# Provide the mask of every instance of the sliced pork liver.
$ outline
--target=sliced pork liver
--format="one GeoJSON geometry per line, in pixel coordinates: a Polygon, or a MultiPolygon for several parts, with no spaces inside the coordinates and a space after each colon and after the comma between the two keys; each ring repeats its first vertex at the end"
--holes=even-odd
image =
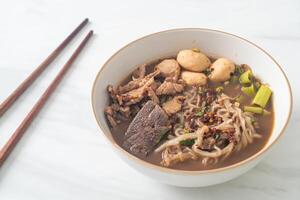
{"type": "Polygon", "coordinates": [[[163,109],[152,101],[148,101],[137,114],[129,126],[125,134],[125,140],[123,146],[134,154],[138,156],[145,156],[157,145],[161,138],[170,128],[170,123],[167,115],[163,109]]]}

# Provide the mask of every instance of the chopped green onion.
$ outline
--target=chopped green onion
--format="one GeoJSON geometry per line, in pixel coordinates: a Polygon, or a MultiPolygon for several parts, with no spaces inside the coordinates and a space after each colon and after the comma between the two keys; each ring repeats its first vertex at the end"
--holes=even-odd
{"type": "Polygon", "coordinates": [[[159,134],[159,139],[158,137],[157,143],[158,143],[163,140],[167,138],[168,134],[167,134],[169,130],[169,128],[164,128],[166,129],[161,130],[159,134]]]}
{"type": "Polygon", "coordinates": [[[242,75],[240,74],[244,73],[244,68],[238,65],[236,65],[235,68],[235,72],[234,73],[238,75],[242,75]]]}
{"type": "Polygon", "coordinates": [[[197,112],[195,115],[198,117],[200,117],[204,115],[204,111],[200,110],[202,111],[197,112]]]}
{"type": "Polygon", "coordinates": [[[237,102],[241,102],[246,98],[242,95],[237,96],[235,99],[237,102]]]}
{"type": "Polygon", "coordinates": [[[195,139],[190,139],[186,140],[180,141],[180,145],[187,146],[191,146],[195,143],[195,139]]]}
{"type": "Polygon", "coordinates": [[[253,74],[252,74],[251,70],[248,70],[242,74],[239,79],[240,83],[242,84],[246,84],[251,83],[251,78],[253,74]]]}
{"type": "Polygon", "coordinates": [[[207,111],[208,107],[204,106],[205,107],[202,107],[200,111],[195,114],[195,116],[200,117],[202,117],[205,113],[207,111]]]}
{"type": "Polygon", "coordinates": [[[263,114],[264,115],[270,115],[271,113],[271,112],[266,110],[265,108],[263,114]]]}
{"type": "Polygon", "coordinates": [[[272,113],[260,107],[252,106],[244,106],[244,110],[245,112],[249,112],[253,113],[258,114],[268,115],[272,113]]]}
{"type": "Polygon", "coordinates": [[[249,96],[254,96],[255,94],[255,88],[253,84],[250,85],[252,86],[246,87],[244,86],[241,88],[242,92],[249,96]]]}
{"type": "Polygon", "coordinates": [[[233,83],[237,83],[239,81],[239,77],[235,75],[232,75],[230,79],[230,82],[233,83]]]}
{"type": "Polygon", "coordinates": [[[219,139],[221,135],[219,134],[221,133],[217,133],[214,135],[214,139],[217,140],[219,139]]]}
{"type": "Polygon", "coordinates": [[[203,73],[207,76],[211,74],[211,70],[212,69],[208,68],[206,69],[201,73],[203,73]]]}
{"type": "Polygon", "coordinates": [[[224,87],[223,86],[219,86],[215,89],[217,93],[220,93],[224,91],[224,87]]]}
{"type": "Polygon", "coordinates": [[[184,134],[189,134],[189,130],[186,128],[183,129],[184,134]]]}
{"type": "Polygon", "coordinates": [[[269,100],[272,93],[271,89],[267,86],[265,85],[261,85],[252,103],[252,104],[257,105],[263,108],[266,106],[269,100]]]}
{"type": "Polygon", "coordinates": [[[250,106],[244,106],[244,110],[245,112],[249,112],[257,114],[263,114],[264,110],[264,109],[260,107],[250,106]]]}

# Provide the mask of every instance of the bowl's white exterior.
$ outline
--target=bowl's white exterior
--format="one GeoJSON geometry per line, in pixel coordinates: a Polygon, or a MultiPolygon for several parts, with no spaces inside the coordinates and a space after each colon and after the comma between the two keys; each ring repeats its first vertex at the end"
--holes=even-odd
{"type": "Polygon", "coordinates": [[[147,175],[149,177],[153,178],[157,181],[170,185],[178,186],[183,187],[201,187],[213,185],[225,182],[235,178],[253,168],[263,157],[263,156],[257,158],[252,160],[246,164],[227,170],[219,171],[215,172],[199,173],[200,174],[194,173],[186,173],[170,172],[153,168],[147,167],[125,156],[120,157],[128,164],[143,174],[147,175]]]}
{"type": "Polygon", "coordinates": [[[206,186],[221,183],[232,179],[244,173],[255,166],[263,157],[267,149],[277,140],[284,130],[286,126],[290,116],[292,105],[291,90],[287,78],[280,67],[265,51],[253,44],[239,37],[224,32],[205,29],[176,29],[153,34],[134,41],[120,50],[109,59],[104,65],[98,74],[94,83],[92,94],[92,105],[96,119],[102,131],[111,142],[120,157],[131,166],[146,175],[156,180],[167,184],[186,187],[195,187],[206,186]],[[189,49],[195,47],[200,48],[202,52],[214,57],[223,57],[228,58],[239,64],[246,63],[251,66],[255,74],[265,82],[269,84],[274,93],[273,97],[275,110],[275,126],[271,137],[266,146],[261,151],[244,161],[230,166],[213,170],[201,171],[181,171],[168,169],[153,165],[136,158],[119,147],[113,140],[106,122],[103,112],[104,108],[107,104],[108,98],[106,92],[106,85],[111,84],[116,85],[139,65],[160,58],[175,55],[180,49],[189,49]]]}

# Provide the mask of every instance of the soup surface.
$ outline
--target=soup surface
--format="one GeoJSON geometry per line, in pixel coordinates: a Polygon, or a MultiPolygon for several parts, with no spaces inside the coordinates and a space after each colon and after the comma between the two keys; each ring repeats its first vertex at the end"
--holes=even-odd
{"type": "Polygon", "coordinates": [[[177,57],[166,58],[157,60],[139,67],[116,87],[108,86],[108,93],[110,97],[110,104],[106,107],[105,112],[114,139],[120,146],[130,153],[146,161],[157,165],[175,169],[188,170],[204,170],[224,167],[242,161],[262,149],[269,139],[272,132],[274,117],[274,112],[272,103],[271,92],[267,84],[263,83],[255,77],[249,66],[243,64],[238,65],[227,59],[222,58],[218,59],[210,58],[201,53],[196,49],[191,50],[184,50],[178,53],[177,57]]]}

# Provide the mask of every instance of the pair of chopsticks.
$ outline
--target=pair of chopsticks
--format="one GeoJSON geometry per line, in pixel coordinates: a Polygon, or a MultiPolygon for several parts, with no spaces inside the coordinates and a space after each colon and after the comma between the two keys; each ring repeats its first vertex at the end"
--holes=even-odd
{"type": "MultiPolygon", "coordinates": [[[[52,94],[59,84],[68,70],[72,65],[91,37],[93,33],[92,29],[85,37],[72,55],[59,72],[55,78],[48,87],[18,127],[1,150],[0,151],[0,167],[1,167],[27,129],[43,107],[50,96],[52,94]]],[[[88,22],[87,18],[55,49],[26,79],[13,91],[13,92],[4,102],[0,104],[0,117],[8,110],[17,99],[34,81],[52,62],[62,51],[69,43],[83,28],[88,22]]]]}

